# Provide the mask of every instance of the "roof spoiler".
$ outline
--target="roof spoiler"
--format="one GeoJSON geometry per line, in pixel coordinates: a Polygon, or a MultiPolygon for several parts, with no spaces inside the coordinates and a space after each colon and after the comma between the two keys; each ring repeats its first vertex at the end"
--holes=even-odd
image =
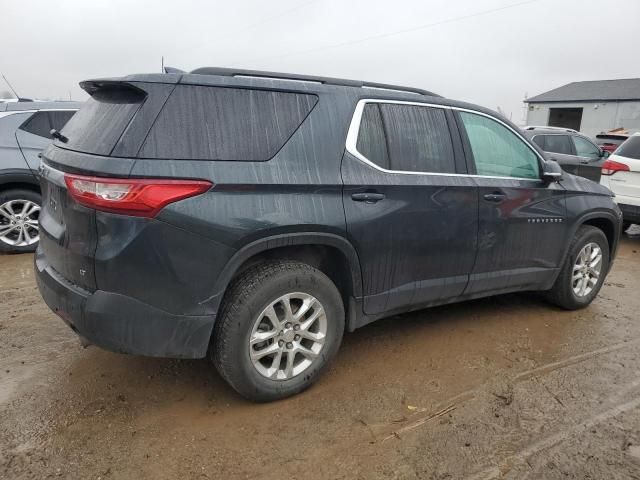
{"type": "Polygon", "coordinates": [[[79,83],[80,87],[84,90],[91,96],[98,92],[107,91],[117,91],[133,93],[133,94],[147,96],[147,92],[128,82],[109,79],[96,79],[94,80],[87,80],[79,83]]]}

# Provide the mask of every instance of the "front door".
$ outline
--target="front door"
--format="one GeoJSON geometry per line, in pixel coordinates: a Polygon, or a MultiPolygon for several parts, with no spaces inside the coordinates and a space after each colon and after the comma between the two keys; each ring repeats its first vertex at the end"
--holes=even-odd
{"type": "Polygon", "coordinates": [[[600,148],[587,139],[577,135],[573,135],[571,138],[575,147],[576,155],[579,161],[578,174],[583,177],[599,183],[601,176],[601,168],[604,161],[604,153],[600,148]]]}
{"type": "Polygon", "coordinates": [[[461,174],[466,173],[461,141],[457,131],[452,138],[450,127],[456,124],[452,114],[443,108],[416,105],[360,101],[350,131],[342,166],[342,176],[344,184],[344,203],[348,234],[358,253],[362,269],[365,313],[374,315],[417,308],[460,295],[466,287],[474,259],[477,234],[477,188],[472,178],[461,174]]]}
{"type": "Polygon", "coordinates": [[[541,181],[539,156],[514,130],[498,120],[486,115],[460,111],[458,117],[467,149],[470,169],[474,169],[477,175],[475,179],[479,188],[479,226],[477,258],[465,294],[477,294],[522,289],[539,289],[554,278],[562,257],[567,228],[565,220],[565,192],[561,184],[541,181]]]}

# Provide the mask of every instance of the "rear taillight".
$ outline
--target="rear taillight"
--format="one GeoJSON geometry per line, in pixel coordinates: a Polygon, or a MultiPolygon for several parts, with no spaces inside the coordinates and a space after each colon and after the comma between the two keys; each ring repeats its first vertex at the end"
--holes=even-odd
{"type": "Polygon", "coordinates": [[[601,171],[602,175],[612,175],[619,171],[630,171],[630,167],[623,163],[618,162],[611,160],[607,160],[602,164],[601,171]]]}
{"type": "Polygon", "coordinates": [[[93,177],[65,174],[65,181],[70,194],[77,202],[94,209],[126,215],[145,217],[153,217],[168,204],[179,200],[198,195],[207,191],[213,186],[212,182],[201,180],[140,179],[128,179],[93,177]]]}

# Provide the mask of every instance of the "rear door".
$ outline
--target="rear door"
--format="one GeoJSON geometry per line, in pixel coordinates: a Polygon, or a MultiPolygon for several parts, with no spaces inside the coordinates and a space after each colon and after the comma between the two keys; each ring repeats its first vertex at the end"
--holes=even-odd
{"type": "Polygon", "coordinates": [[[512,128],[498,119],[479,112],[461,111],[456,114],[460,122],[469,162],[469,169],[476,173],[475,179],[479,187],[479,225],[477,258],[465,294],[496,293],[503,291],[540,287],[553,278],[560,262],[566,238],[565,207],[565,190],[557,183],[549,183],[540,179],[540,160],[537,152],[512,128]]]}
{"type": "Polygon", "coordinates": [[[572,174],[578,175],[580,161],[575,155],[575,151],[570,136],[566,134],[541,134],[533,137],[533,141],[545,151],[549,153],[551,159],[557,161],[564,170],[572,174]]]}
{"type": "Polygon", "coordinates": [[[342,165],[347,232],[359,255],[363,277],[365,313],[376,314],[415,308],[461,295],[466,286],[475,256],[477,228],[477,189],[472,179],[466,175],[461,141],[457,132],[452,136],[453,116],[449,110],[438,106],[363,100],[359,102],[350,129],[342,165]]]}
{"type": "Polygon", "coordinates": [[[596,182],[600,182],[601,172],[601,168],[604,161],[604,155],[602,150],[592,142],[582,136],[572,135],[571,138],[575,148],[576,154],[579,160],[578,175],[596,182]]]}

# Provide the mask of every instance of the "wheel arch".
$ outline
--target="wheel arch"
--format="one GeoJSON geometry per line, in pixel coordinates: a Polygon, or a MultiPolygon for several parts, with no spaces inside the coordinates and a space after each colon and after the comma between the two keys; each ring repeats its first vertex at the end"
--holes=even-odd
{"type": "Polygon", "coordinates": [[[4,191],[14,189],[25,189],[40,193],[40,185],[38,177],[30,171],[21,169],[8,169],[0,172],[0,191],[4,191]]]}
{"type": "Polygon", "coordinates": [[[585,213],[575,221],[566,245],[564,259],[568,251],[571,240],[575,235],[577,231],[581,226],[586,225],[592,226],[601,230],[605,235],[609,244],[609,257],[612,263],[615,256],[620,235],[621,219],[616,216],[615,213],[607,210],[599,210],[585,213]]]}
{"type": "Polygon", "coordinates": [[[251,243],[238,250],[225,266],[216,283],[215,294],[211,298],[213,310],[218,311],[225,293],[234,278],[248,268],[262,261],[277,259],[284,259],[295,260],[310,264],[324,273],[336,284],[343,298],[348,325],[354,314],[353,310],[355,303],[354,299],[362,296],[362,280],[359,260],[355,249],[351,243],[345,238],[335,234],[319,232],[304,232],[306,233],[276,235],[264,238],[251,243]]]}

